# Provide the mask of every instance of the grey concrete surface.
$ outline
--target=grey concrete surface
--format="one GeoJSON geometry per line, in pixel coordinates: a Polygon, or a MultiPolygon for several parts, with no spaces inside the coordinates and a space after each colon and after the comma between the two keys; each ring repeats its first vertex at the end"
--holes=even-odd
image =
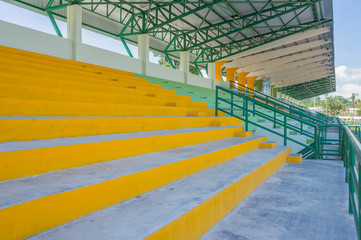
{"type": "Polygon", "coordinates": [[[277,147],[273,149],[259,149],[242,155],[225,163],[203,171],[162,187],[155,190],[114,206],[79,219],[30,238],[31,239],[65,239],[69,240],[76,239],[85,239],[89,240],[98,239],[116,240],[123,239],[132,239],[130,240],[142,239],[192,209],[246,175],[276,156],[285,150],[285,147],[277,147]]]}
{"type": "Polygon", "coordinates": [[[152,153],[95,164],[53,172],[35,176],[7,181],[0,182],[0,209],[21,203],[50,195],[72,190],[89,185],[96,184],[100,182],[139,172],[154,168],[186,159],[217,151],[221,149],[233,146],[259,138],[252,136],[243,138],[235,137],[213,141],[201,144],[183,147],[160,152],[152,153]]]}
{"type": "Polygon", "coordinates": [[[203,236],[202,240],[296,240],[357,240],[353,215],[348,214],[348,187],[344,180],[344,170],[342,162],[318,160],[303,160],[301,164],[293,163],[288,163],[266,181],[207,233],[203,236]]]}
{"type": "Polygon", "coordinates": [[[78,144],[97,142],[109,141],[134,138],[138,138],[154,136],[168,135],[185,133],[196,132],[208,131],[212,130],[232,128],[239,128],[236,126],[227,126],[223,127],[205,127],[189,128],[166,130],[154,131],[138,132],[115,134],[102,135],[88,136],[79,137],[63,138],[50,139],[27,141],[21,141],[0,143],[0,152],[6,152],[22,150],[40,148],[59,146],[78,144]]]}

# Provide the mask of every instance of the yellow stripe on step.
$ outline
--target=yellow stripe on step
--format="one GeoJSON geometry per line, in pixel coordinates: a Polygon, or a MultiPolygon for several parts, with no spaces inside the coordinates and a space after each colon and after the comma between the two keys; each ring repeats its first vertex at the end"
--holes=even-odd
{"type": "Polygon", "coordinates": [[[186,146],[212,141],[225,138],[233,137],[235,131],[237,131],[242,127],[235,127],[233,128],[220,129],[205,131],[201,131],[167,135],[117,140],[111,141],[97,142],[42,148],[32,149],[8,152],[0,152],[0,181],[14,179],[59,170],[102,162],[120,158],[128,157],[186,146]]]}
{"type": "Polygon", "coordinates": [[[0,239],[16,239],[25,238],[39,233],[76,219],[91,213],[111,206],[126,200],[137,196],[165,185],[208,168],[215,166],[232,159],[240,155],[258,148],[260,142],[268,139],[264,137],[213,152],[147,170],[96,184],[65,192],[48,196],[2,209],[0,209],[0,239]]]}
{"type": "Polygon", "coordinates": [[[146,240],[166,240],[170,239],[174,240],[181,239],[194,240],[198,239],[207,232],[219,221],[223,218],[244,199],[261,184],[282,166],[283,166],[286,161],[287,155],[291,153],[291,149],[287,149],[287,150],[249,174],[199,205],[188,212],[157,231],[146,238],[146,240]]]}
{"type": "Polygon", "coordinates": [[[73,137],[97,135],[125,133],[136,132],[186,128],[205,127],[211,126],[212,121],[217,121],[226,122],[230,126],[242,126],[242,121],[233,117],[193,117],[195,118],[185,117],[150,118],[75,118],[43,119],[0,119],[0,133],[0,142],[22,141],[57,138],[73,137]]]}
{"type": "Polygon", "coordinates": [[[70,116],[74,117],[79,116],[186,116],[191,112],[198,111],[202,112],[206,116],[214,116],[216,112],[212,109],[187,107],[176,107],[141,105],[115,104],[90,103],[82,102],[58,101],[25,99],[11,98],[0,98],[0,116],[70,116]]]}

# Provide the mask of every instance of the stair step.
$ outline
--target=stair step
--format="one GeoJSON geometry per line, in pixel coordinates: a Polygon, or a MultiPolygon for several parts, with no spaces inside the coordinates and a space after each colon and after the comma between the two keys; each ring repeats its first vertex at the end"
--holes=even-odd
{"type": "Polygon", "coordinates": [[[22,141],[57,138],[75,137],[97,135],[125,133],[148,131],[156,131],[160,130],[201,127],[209,127],[213,121],[218,121],[225,122],[229,125],[234,126],[241,126],[242,122],[236,118],[230,117],[146,117],[124,117],[120,118],[116,117],[93,117],[95,118],[87,117],[78,118],[50,117],[45,118],[35,117],[10,117],[6,118],[0,118],[0,132],[5,133],[0,135],[0,142],[22,141]]]}
{"type": "MultiPolygon", "coordinates": [[[[7,84],[0,83],[0,97],[5,98],[33,99],[42,100],[67,101],[83,102],[94,103],[117,104],[147,105],[158,106],[169,106],[169,101],[165,98],[157,98],[146,96],[128,95],[124,95],[113,93],[90,92],[86,91],[73,90],[67,89],[67,90],[55,88],[43,87],[36,87],[19,85],[7,84]]],[[[203,103],[199,103],[188,101],[170,100],[176,104],[173,106],[190,107],[194,107],[207,108],[207,104],[203,103]]]]}
{"type": "Polygon", "coordinates": [[[168,100],[178,100],[191,101],[192,99],[185,96],[177,95],[173,92],[164,92],[163,90],[160,92],[156,90],[148,89],[130,88],[125,86],[109,85],[104,84],[100,81],[92,82],[72,81],[68,79],[53,79],[50,77],[41,77],[37,76],[35,77],[4,73],[0,72],[0,83],[24,86],[43,87],[49,87],[53,88],[77,90],[83,91],[112,93],[126,95],[148,96],[164,98],[168,100]]]}
{"type": "Polygon", "coordinates": [[[18,58],[22,58],[23,57],[29,60],[43,60],[47,62],[47,65],[50,61],[50,63],[63,64],[67,66],[68,67],[72,67],[76,66],[87,71],[87,70],[96,71],[101,71],[118,74],[126,75],[130,76],[134,76],[134,73],[120,70],[87,63],[59,58],[33,52],[18,49],[9,47],[1,46],[0,47],[0,52],[5,55],[6,54],[11,55],[18,58]]]}
{"type": "Polygon", "coordinates": [[[182,161],[183,160],[218,151],[224,148],[229,148],[244,143],[252,141],[260,143],[265,137],[253,137],[241,138],[234,137],[203,143],[184,147],[126,158],[119,159],[100,163],[62,170],[54,172],[18,179],[8,181],[0,182],[0,209],[36,199],[49,195],[56,194],[66,191],[70,191],[75,189],[132,174],[144,171],[164,165],[182,161]]]}
{"type": "Polygon", "coordinates": [[[42,100],[27,99],[9,98],[0,98],[0,116],[186,116],[191,112],[196,112],[200,111],[205,116],[215,116],[215,111],[211,109],[188,107],[177,107],[140,105],[118,104],[91,103],[64,101],[42,100]]]}
{"type": "Polygon", "coordinates": [[[120,134],[102,135],[83,137],[52,139],[21,142],[0,143],[0,180],[7,180],[45,173],[50,171],[59,170],[107,161],[111,160],[154,152],[217,140],[224,138],[233,137],[235,131],[240,131],[244,127],[208,127],[168,130],[145,132],[120,134]]]}
{"type": "Polygon", "coordinates": [[[192,175],[183,179],[139,196],[128,201],[116,205],[37,235],[29,239],[160,239],[195,239],[199,238],[236,206],[240,202],[284,163],[289,150],[284,147],[277,147],[273,149],[259,149],[245,154],[234,159],[192,175]],[[227,200],[227,205],[219,204],[227,200]],[[250,182],[254,183],[247,186],[250,182]]]}

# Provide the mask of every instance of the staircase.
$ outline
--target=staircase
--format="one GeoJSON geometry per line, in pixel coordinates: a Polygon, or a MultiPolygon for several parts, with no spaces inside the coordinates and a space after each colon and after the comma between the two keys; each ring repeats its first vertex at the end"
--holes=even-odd
{"type": "Polygon", "coordinates": [[[279,146],[274,142],[268,142],[266,136],[252,136],[252,132],[245,132],[240,120],[233,117],[226,117],[221,113],[215,118],[215,109],[208,109],[207,103],[194,101],[188,96],[177,95],[175,91],[165,89],[131,73],[24,51],[1,46],[0,54],[0,239],[198,239],[208,231],[287,161],[300,161],[300,156],[290,156],[291,148],[279,146]]]}

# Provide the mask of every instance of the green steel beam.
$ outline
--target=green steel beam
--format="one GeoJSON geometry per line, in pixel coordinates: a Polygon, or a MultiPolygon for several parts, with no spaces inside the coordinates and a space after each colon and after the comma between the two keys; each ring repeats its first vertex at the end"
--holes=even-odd
{"type": "Polygon", "coordinates": [[[124,38],[121,37],[120,40],[122,41],[123,45],[125,48],[127,52],[130,57],[133,57],[133,55],[130,50],[127,44],[124,39],[124,38]]]}

